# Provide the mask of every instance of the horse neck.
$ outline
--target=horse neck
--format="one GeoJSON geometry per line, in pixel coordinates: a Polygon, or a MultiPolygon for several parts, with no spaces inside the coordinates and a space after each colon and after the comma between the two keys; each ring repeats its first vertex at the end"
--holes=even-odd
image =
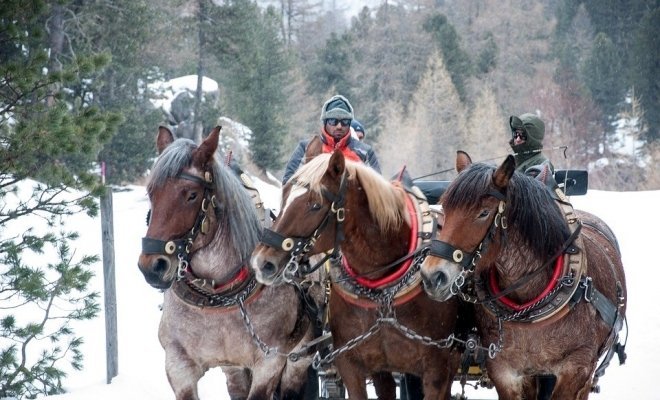
{"type": "MultiPolygon", "coordinates": [[[[345,238],[341,246],[342,253],[351,268],[359,274],[375,271],[405,256],[409,252],[411,231],[410,225],[404,221],[396,228],[386,231],[378,228],[378,224],[371,215],[367,207],[366,209],[347,212],[344,230],[345,238]]],[[[369,278],[376,278],[387,274],[390,269],[383,272],[370,275],[369,278]]]]}
{"type": "MultiPolygon", "coordinates": [[[[493,266],[496,270],[497,280],[501,289],[504,289],[515,283],[536,271],[549,261],[550,256],[546,259],[539,259],[525,243],[522,237],[516,232],[508,232],[506,241],[499,251],[493,266]]],[[[550,278],[552,274],[554,263],[544,271],[534,275],[529,281],[509,295],[512,299],[520,301],[527,301],[535,297],[547,287],[550,278]]],[[[494,247],[498,247],[500,243],[494,243],[494,247]]],[[[485,271],[487,280],[489,271],[485,271]]]]}
{"type": "Polygon", "coordinates": [[[215,228],[213,233],[209,232],[207,235],[213,235],[210,241],[195,251],[191,258],[191,269],[196,276],[206,279],[212,279],[221,282],[232,278],[246,263],[242,258],[235,245],[232,243],[229,224],[224,221],[218,221],[213,215],[210,222],[210,226],[215,228]]]}

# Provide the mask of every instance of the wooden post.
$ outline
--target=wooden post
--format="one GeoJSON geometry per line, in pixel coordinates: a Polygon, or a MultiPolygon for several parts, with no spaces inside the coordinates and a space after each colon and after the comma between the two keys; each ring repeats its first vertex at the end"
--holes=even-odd
{"type": "MultiPolygon", "coordinates": [[[[116,300],[115,267],[114,237],[113,224],[113,213],[112,190],[106,186],[107,191],[100,199],[102,238],[104,285],[105,322],[106,332],[106,383],[111,383],[113,377],[117,376],[118,370],[117,325],[116,300]]],[[[102,183],[105,185],[105,163],[101,162],[102,183]]]]}

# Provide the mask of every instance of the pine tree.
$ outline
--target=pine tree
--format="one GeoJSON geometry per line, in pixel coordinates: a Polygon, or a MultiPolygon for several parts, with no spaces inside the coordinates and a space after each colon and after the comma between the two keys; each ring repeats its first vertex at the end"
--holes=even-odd
{"type": "Polygon", "coordinates": [[[81,256],[77,262],[69,245],[77,234],[54,232],[62,223],[62,218],[82,211],[94,216],[98,207],[94,198],[103,190],[93,171],[97,153],[113,134],[120,120],[119,115],[99,110],[88,91],[109,61],[106,55],[82,51],[69,58],[59,44],[64,37],[59,20],[63,8],[72,4],[64,1],[51,4],[38,0],[16,2],[5,2],[0,10],[0,96],[1,100],[0,125],[0,196],[3,203],[0,212],[0,331],[14,343],[0,349],[0,397],[32,398],[39,394],[62,393],[63,362],[67,361],[75,368],[80,368],[82,360],[78,349],[81,343],[69,325],[69,321],[92,318],[98,311],[97,295],[88,291],[87,285],[92,274],[85,268],[97,260],[95,256],[81,256]],[[33,266],[24,261],[31,252],[40,253],[50,251],[53,261],[45,266],[33,266]],[[49,339],[50,347],[35,355],[37,339],[49,339]],[[25,310],[43,310],[36,322],[27,317],[31,312],[21,313],[25,310]],[[43,231],[26,229],[37,222],[47,228],[43,231]],[[38,180],[40,184],[33,184],[28,179],[38,180]]]}
{"type": "Polygon", "coordinates": [[[624,88],[625,82],[620,73],[622,64],[617,51],[613,43],[607,35],[601,32],[595,37],[593,47],[583,67],[583,79],[594,100],[600,107],[608,120],[612,120],[615,116],[618,108],[618,104],[623,100],[624,88]]]}
{"type": "Polygon", "coordinates": [[[216,53],[227,72],[220,78],[228,93],[227,110],[240,122],[250,127],[253,133],[249,143],[253,163],[263,171],[279,169],[283,162],[283,147],[284,137],[289,119],[284,87],[289,84],[291,60],[279,35],[279,18],[272,7],[264,11],[248,0],[238,0],[227,6],[217,8],[217,18],[222,21],[215,32],[217,37],[222,38],[216,53]]]}
{"type": "Polygon", "coordinates": [[[472,74],[472,63],[468,55],[462,48],[460,44],[460,37],[454,27],[449,22],[444,14],[436,14],[429,17],[424,24],[424,29],[432,35],[437,45],[440,50],[447,70],[450,74],[453,83],[462,101],[466,101],[466,81],[472,74]]]}
{"type": "Polygon", "coordinates": [[[645,136],[651,141],[660,141],[660,86],[657,81],[660,74],[660,65],[658,58],[660,47],[657,40],[660,36],[660,6],[648,12],[640,22],[632,52],[632,80],[631,85],[639,99],[641,106],[645,111],[645,117],[648,124],[648,130],[645,136]]]}

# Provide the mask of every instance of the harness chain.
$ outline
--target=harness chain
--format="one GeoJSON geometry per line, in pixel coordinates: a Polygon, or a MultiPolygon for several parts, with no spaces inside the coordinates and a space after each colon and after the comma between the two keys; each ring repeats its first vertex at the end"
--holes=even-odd
{"type": "Polygon", "coordinates": [[[493,344],[486,348],[478,345],[475,341],[464,341],[451,334],[446,339],[435,340],[427,336],[422,335],[403,325],[397,320],[395,311],[392,306],[393,300],[396,294],[420,268],[421,264],[426,256],[426,252],[421,252],[414,259],[412,266],[399,283],[385,290],[376,290],[363,287],[355,282],[355,286],[362,289],[358,294],[366,297],[378,304],[379,316],[374,324],[364,333],[355,337],[339,348],[332,351],[322,359],[319,351],[315,355],[312,364],[313,368],[317,370],[332,363],[338,356],[357,347],[361,343],[377,333],[386,324],[396,329],[409,339],[420,342],[427,346],[432,346],[442,349],[449,348],[456,342],[475,349],[482,349],[488,351],[489,357],[493,359],[497,352],[501,351],[503,334],[501,320],[499,324],[500,340],[497,345],[493,344]]]}

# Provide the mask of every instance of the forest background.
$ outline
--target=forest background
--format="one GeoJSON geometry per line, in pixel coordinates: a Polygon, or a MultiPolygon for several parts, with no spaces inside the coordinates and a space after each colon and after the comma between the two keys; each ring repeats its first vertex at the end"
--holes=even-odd
{"type": "Polygon", "coordinates": [[[268,179],[268,172],[279,176],[297,140],[318,133],[321,104],[335,92],[348,96],[367,132],[366,141],[375,147],[386,177],[406,166],[413,177],[432,174],[429,178],[449,180],[456,149],[466,150],[474,160],[497,162],[509,152],[508,116],[535,112],[546,122],[545,152],[558,168],[589,169],[589,188],[620,191],[660,189],[657,161],[660,157],[660,0],[373,0],[355,13],[357,3],[334,0],[2,0],[0,10],[0,397],[30,397],[38,393],[60,393],[63,373],[57,365],[64,360],[81,367],[80,340],[67,322],[92,318],[99,313],[98,293],[90,293],[87,286],[99,257],[69,246],[78,233],[61,230],[63,219],[80,212],[97,215],[100,195],[127,184],[141,184],[156,155],[154,140],[158,125],[168,125],[179,135],[199,140],[225,117],[252,131],[245,150],[231,129],[223,129],[222,148],[253,174],[268,179]],[[158,84],[185,75],[198,76],[197,90],[180,94],[166,110],[154,105],[162,94],[158,84]],[[20,183],[29,179],[38,182],[29,198],[12,203],[20,183]],[[46,338],[54,344],[37,356],[25,356],[32,342],[46,338]],[[36,321],[21,321],[21,307],[34,307],[44,315],[36,321]],[[39,266],[29,254],[53,251],[53,262],[39,266]],[[10,223],[24,224],[25,232],[11,237],[4,228],[10,223]],[[203,91],[203,76],[219,83],[216,91],[203,91]]]}
{"type": "MultiPolygon", "coordinates": [[[[651,160],[657,160],[660,135],[660,0],[547,0],[381,1],[351,17],[344,2],[325,0],[234,1],[187,0],[3,1],[0,36],[1,100],[0,138],[7,144],[1,151],[20,155],[28,175],[46,174],[40,167],[81,161],[82,153],[107,164],[106,176],[111,184],[133,183],[145,174],[155,154],[153,138],[158,123],[188,128],[178,133],[200,139],[224,115],[252,129],[249,153],[255,172],[280,172],[297,140],[319,131],[320,106],[333,93],[348,96],[367,131],[367,141],[375,147],[387,176],[406,164],[413,177],[450,169],[456,149],[467,150],[475,160],[488,160],[508,154],[508,116],[534,111],[546,122],[546,153],[559,167],[589,169],[592,189],[634,190],[660,188],[660,180],[651,160]],[[152,105],[151,83],[193,73],[218,81],[220,90],[211,96],[199,92],[177,100],[184,106],[166,115],[152,105]],[[61,112],[78,119],[71,133],[61,125],[72,121],[54,117],[42,124],[33,120],[46,112],[32,107],[45,97],[50,108],[68,104],[61,112]],[[44,141],[50,141],[57,152],[45,156],[44,141]],[[88,131],[84,126],[88,116],[99,124],[88,131]],[[634,140],[622,141],[621,130],[634,140]]],[[[3,158],[1,171],[15,168],[3,158]]]]}

